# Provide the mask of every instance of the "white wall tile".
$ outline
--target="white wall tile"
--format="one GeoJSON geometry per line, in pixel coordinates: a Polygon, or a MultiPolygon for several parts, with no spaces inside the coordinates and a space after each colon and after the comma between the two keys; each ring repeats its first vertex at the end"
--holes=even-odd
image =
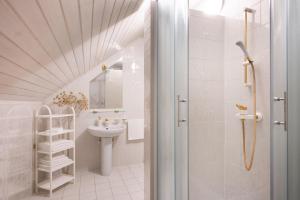
{"type": "Polygon", "coordinates": [[[33,180],[32,181],[33,165],[32,155],[33,131],[33,116],[35,109],[41,104],[38,102],[22,102],[4,101],[0,101],[0,167],[0,196],[4,199],[20,199],[30,195],[32,190],[32,186],[33,180]]]}
{"type": "Polygon", "coordinates": [[[190,196],[190,200],[203,199],[219,200],[223,199],[224,163],[224,106],[223,102],[224,96],[224,77],[223,54],[224,44],[223,40],[224,32],[224,21],[223,17],[219,17],[209,16],[197,11],[190,11],[189,39],[190,50],[189,69],[189,139],[190,164],[189,162],[190,196]]]}

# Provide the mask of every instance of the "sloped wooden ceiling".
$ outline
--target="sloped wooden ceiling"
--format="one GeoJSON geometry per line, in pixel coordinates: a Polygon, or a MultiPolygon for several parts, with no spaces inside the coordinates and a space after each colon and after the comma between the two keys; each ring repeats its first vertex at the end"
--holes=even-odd
{"type": "Polygon", "coordinates": [[[141,20],[141,8],[142,0],[0,0],[0,100],[42,100],[55,92],[66,84],[93,68],[102,60],[115,53],[134,39],[143,33],[143,24],[141,20]]]}

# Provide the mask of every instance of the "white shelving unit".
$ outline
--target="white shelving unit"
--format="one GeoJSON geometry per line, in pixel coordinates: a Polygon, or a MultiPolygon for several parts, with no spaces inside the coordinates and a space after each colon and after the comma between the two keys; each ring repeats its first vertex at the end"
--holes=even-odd
{"type": "Polygon", "coordinates": [[[75,111],[73,107],[68,107],[63,110],[64,113],[57,114],[53,113],[49,106],[44,105],[36,112],[35,121],[35,190],[37,194],[40,188],[41,189],[49,191],[49,196],[51,197],[54,190],[61,186],[70,182],[74,184],[75,178],[75,111]]]}

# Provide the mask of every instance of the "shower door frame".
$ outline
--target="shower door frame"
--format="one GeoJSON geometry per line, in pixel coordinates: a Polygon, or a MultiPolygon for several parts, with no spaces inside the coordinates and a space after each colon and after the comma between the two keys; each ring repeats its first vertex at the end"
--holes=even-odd
{"type": "Polygon", "coordinates": [[[156,200],[188,200],[188,113],[187,115],[188,107],[188,0],[159,0],[157,3],[157,19],[156,23],[157,33],[156,41],[157,69],[156,74],[157,78],[156,97],[157,106],[156,121],[156,127],[157,131],[156,136],[156,163],[156,184],[156,200]]]}
{"type": "Polygon", "coordinates": [[[299,37],[300,33],[300,22],[300,16],[298,11],[300,8],[300,4],[298,0],[288,0],[286,12],[287,12],[287,40],[287,70],[286,68],[287,74],[286,78],[287,86],[287,103],[286,110],[288,134],[287,135],[287,200],[296,200],[300,199],[300,178],[299,174],[300,164],[300,158],[298,154],[300,153],[300,134],[299,136],[300,126],[299,120],[300,118],[300,104],[299,106],[300,98],[300,80],[299,82],[300,72],[299,68],[300,62],[300,58],[298,54],[298,50],[300,45],[300,41],[299,37]]]}

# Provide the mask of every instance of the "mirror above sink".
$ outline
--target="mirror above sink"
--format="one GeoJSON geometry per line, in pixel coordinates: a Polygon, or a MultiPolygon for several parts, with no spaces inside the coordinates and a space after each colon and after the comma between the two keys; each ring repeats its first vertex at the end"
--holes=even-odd
{"type": "Polygon", "coordinates": [[[118,62],[107,68],[104,64],[102,68],[103,71],[96,77],[90,81],[89,88],[90,103],[89,108],[99,110],[117,110],[121,111],[123,107],[123,64],[120,62],[118,62]]]}

